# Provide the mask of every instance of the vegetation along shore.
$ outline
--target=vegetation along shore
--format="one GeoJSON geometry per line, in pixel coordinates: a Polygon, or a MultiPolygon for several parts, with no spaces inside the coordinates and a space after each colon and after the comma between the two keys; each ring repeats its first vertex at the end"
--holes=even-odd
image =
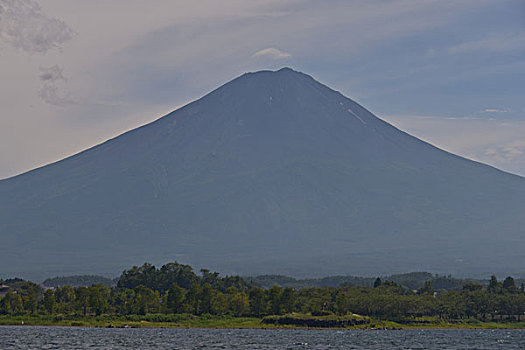
{"type": "Polygon", "coordinates": [[[99,283],[88,286],[64,286],[49,288],[19,279],[0,280],[0,325],[86,326],[91,327],[169,327],[196,328],[270,328],[281,327],[380,329],[428,328],[525,328],[525,295],[523,283],[519,287],[510,276],[501,282],[494,277],[485,285],[470,281],[459,287],[446,291],[436,291],[430,279],[417,289],[411,289],[392,281],[376,279],[372,286],[356,286],[349,283],[340,286],[295,288],[277,286],[259,287],[252,280],[234,276],[222,276],[204,269],[199,276],[190,266],[173,262],[158,268],[148,263],[124,271],[114,286],[99,283]]]}

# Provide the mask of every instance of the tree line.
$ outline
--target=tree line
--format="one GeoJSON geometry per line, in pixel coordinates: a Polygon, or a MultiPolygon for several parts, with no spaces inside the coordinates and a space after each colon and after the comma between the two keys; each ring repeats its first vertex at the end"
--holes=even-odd
{"type": "Polygon", "coordinates": [[[407,289],[391,281],[382,281],[378,277],[372,286],[311,287],[297,290],[289,287],[283,288],[277,286],[260,288],[238,276],[221,276],[204,268],[198,276],[191,266],[173,262],[158,268],[148,263],[124,271],[113,288],[99,283],[88,287],[74,287],[69,285],[45,290],[36,284],[18,279],[0,281],[12,288],[0,299],[0,314],[14,315],[31,314],[68,315],[82,315],[86,316],[108,314],[117,315],[176,314],[184,313],[198,315],[206,314],[261,317],[269,315],[280,315],[295,312],[318,316],[335,314],[344,315],[351,313],[390,320],[428,316],[446,319],[514,320],[519,321],[525,318],[525,293],[523,284],[518,287],[510,276],[499,282],[494,275],[486,287],[474,282],[468,282],[459,290],[437,293],[431,281],[427,281],[424,286],[416,290],[407,289]]]}

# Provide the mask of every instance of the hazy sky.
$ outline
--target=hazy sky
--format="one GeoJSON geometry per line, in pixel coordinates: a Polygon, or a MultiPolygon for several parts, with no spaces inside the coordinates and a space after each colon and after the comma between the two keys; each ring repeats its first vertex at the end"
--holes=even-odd
{"type": "Polygon", "coordinates": [[[296,1],[236,1],[40,0],[0,0],[0,178],[5,178],[70,155],[154,119],[201,96],[244,72],[288,66],[308,74],[360,103],[380,117],[417,136],[447,150],[525,176],[525,0],[488,0],[296,1]]]}

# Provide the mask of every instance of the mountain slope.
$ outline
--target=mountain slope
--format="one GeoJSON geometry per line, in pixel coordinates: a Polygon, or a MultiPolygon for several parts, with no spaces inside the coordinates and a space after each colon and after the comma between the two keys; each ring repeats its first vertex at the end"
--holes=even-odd
{"type": "Polygon", "coordinates": [[[394,273],[416,270],[465,274],[524,271],[525,179],[445,152],[405,133],[384,122],[353,101],[317,82],[309,76],[289,69],[265,71],[243,75],[200,99],[151,123],[61,161],[0,182],[0,246],[4,247],[0,260],[2,274],[32,277],[72,273],[116,273],[124,267],[146,261],[162,263],[173,259],[230,273],[281,273],[297,275],[394,273]]]}

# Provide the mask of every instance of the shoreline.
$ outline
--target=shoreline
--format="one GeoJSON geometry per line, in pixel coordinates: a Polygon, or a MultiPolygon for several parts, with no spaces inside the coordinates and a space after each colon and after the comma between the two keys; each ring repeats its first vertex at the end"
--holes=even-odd
{"type": "Polygon", "coordinates": [[[290,329],[313,330],[357,330],[368,331],[391,330],[459,330],[467,329],[478,330],[482,329],[525,330],[525,322],[490,322],[472,321],[461,323],[454,321],[454,323],[442,322],[419,324],[402,324],[386,320],[374,320],[369,324],[340,327],[312,327],[297,325],[290,325],[268,324],[263,323],[261,318],[214,317],[208,318],[195,317],[173,322],[159,322],[143,320],[131,320],[121,316],[117,317],[105,316],[95,317],[56,317],[41,315],[35,316],[0,316],[0,327],[51,327],[118,328],[126,329],[133,328],[193,329],[290,329]]]}
{"type": "Polygon", "coordinates": [[[137,327],[133,326],[127,327],[112,327],[83,325],[33,324],[29,325],[13,324],[0,324],[0,328],[5,327],[18,327],[35,328],[39,327],[54,328],[82,328],[105,329],[168,329],[201,330],[294,330],[331,331],[335,330],[346,331],[393,331],[416,330],[426,330],[430,331],[443,330],[511,330],[520,331],[525,330],[525,327],[499,327],[495,328],[491,327],[437,327],[417,328],[413,327],[399,328],[343,328],[315,327],[240,327],[197,327],[175,326],[143,326],[137,327]]]}

